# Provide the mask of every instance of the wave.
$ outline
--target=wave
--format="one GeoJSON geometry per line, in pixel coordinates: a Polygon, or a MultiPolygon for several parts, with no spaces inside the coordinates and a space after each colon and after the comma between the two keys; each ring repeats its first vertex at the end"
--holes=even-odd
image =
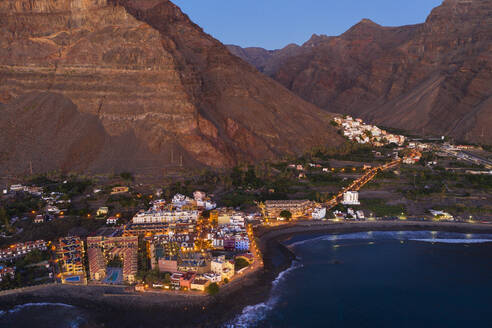
{"type": "Polygon", "coordinates": [[[492,239],[409,239],[412,241],[423,242],[436,243],[457,244],[471,244],[488,243],[492,243],[492,239]]]}
{"type": "Polygon", "coordinates": [[[60,303],[25,303],[27,304],[18,305],[11,309],[7,311],[2,311],[0,312],[0,316],[2,316],[8,314],[14,314],[19,312],[24,309],[32,307],[47,307],[52,306],[59,307],[72,308],[76,308],[73,306],[68,304],[60,303]]]}
{"type": "Polygon", "coordinates": [[[294,247],[309,243],[321,241],[331,241],[333,242],[345,240],[389,240],[412,241],[423,241],[449,243],[481,243],[492,242],[492,235],[488,234],[470,234],[447,232],[425,231],[374,231],[372,232],[362,232],[343,234],[339,234],[325,235],[295,242],[288,245],[290,247],[294,247]]]}
{"type": "Polygon", "coordinates": [[[281,272],[272,283],[272,289],[269,297],[267,301],[254,305],[245,307],[240,315],[237,316],[233,321],[229,323],[224,326],[226,328],[241,328],[252,327],[256,325],[267,317],[268,313],[271,312],[278,303],[280,298],[278,287],[280,283],[284,280],[289,273],[303,266],[298,260],[294,260],[291,266],[287,269],[281,272]]]}

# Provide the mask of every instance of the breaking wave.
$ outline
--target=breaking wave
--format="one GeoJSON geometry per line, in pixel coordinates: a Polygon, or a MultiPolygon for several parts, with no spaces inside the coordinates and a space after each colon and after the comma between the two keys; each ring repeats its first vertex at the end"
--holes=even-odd
{"type": "Polygon", "coordinates": [[[462,243],[471,244],[488,243],[492,243],[492,239],[411,239],[411,241],[425,242],[434,243],[458,244],[464,244],[462,243]]]}
{"type": "Polygon", "coordinates": [[[18,312],[24,309],[32,307],[48,307],[52,306],[56,307],[75,308],[74,306],[68,304],[60,303],[25,303],[27,304],[18,305],[11,309],[7,311],[4,311],[0,312],[0,316],[8,313],[9,314],[13,314],[18,312]]]}
{"type": "Polygon", "coordinates": [[[294,247],[309,243],[320,241],[328,241],[357,240],[389,240],[412,241],[440,243],[471,243],[485,243],[492,242],[492,234],[470,234],[446,232],[426,231],[401,231],[397,232],[391,231],[375,231],[373,232],[361,232],[335,235],[325,235],[295,242],[288,245],[290,247],[294,247]]]}
{"type": "Polygon", "coordinates": [[[279,284],[281,284],[289,273],[303,266],[299,261],[295,260],[289,268],[281,272],[277,277],[272,283],[272,289],[269,297],[267,301],[254,305],[245,307],[240,315],[239,315],[231,322],[225,325],[224,327],[229,328],[240,328],[253,327],[261,321],[265,319],[269,312],[273,310],[278,303],[280,299],[279,288],[279,284]]]}

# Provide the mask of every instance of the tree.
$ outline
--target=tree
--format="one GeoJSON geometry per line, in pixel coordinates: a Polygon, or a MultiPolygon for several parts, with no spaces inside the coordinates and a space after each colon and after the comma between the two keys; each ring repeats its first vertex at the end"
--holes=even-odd
{"type": "Polygon", "coordinates": [[[132,173],[128,172],[122,172],[120,175],[121,178],[127,181],[133,181],[133,177],[132,173]]]}
{"type": "Polygon", "coordinates": [[[292,217],[292,213],[290,211],[286,210],[282,210],[280,213],[280,217],[286,219],[284,220],[289,221],[292,217]]]}
{"type": "Polygon", "coordinates": [[[0,223],[3,222],[5,226],[6,231],[11,232],[12,229],[10,225],[10,220],[8,216],[4,207],[0,207],[0,223]]]}
{"type": "Polygon", "coordinates": [[[219,287],[217,283],[213,283],[208,286],[207,285],[206,291],[209,295],[213,296],[217,295],[219,291],[219,287]]]}
{"type": "Polygon", "coordinates": [[[168,284],[171,282],[171,274],[169,272],[165,272],[167,273],[164,273],[164,277],[163,281],[168,284]]]}
{"type": "Polygon", "coordinates": [[[121,258],[117,255],[115,255],[108,263],[107,265],[108,267],[119,268],[123,267],[123,263],[121,258]]]}

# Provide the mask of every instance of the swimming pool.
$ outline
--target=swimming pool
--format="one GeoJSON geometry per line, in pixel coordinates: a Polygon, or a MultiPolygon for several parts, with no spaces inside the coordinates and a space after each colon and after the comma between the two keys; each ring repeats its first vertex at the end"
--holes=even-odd
{"type": "Polygon", "coordinates": [[[122,270],[119,268],[108,268],[107,272],[107,276],[104,280],[105,283],[114,284],[120,284],[122,280],[122,270]]]}
{"type": "Polygon", "coordinates": [[[80,282],[81,278],[80,280],[80,276],[73,276],[65,278],[65,281],[70,282],[80,282]]]}

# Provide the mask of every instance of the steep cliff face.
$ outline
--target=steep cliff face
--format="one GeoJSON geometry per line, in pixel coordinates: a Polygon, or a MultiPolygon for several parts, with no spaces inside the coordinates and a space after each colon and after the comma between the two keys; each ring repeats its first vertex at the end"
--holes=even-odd
{"type": "Polygon", "coordinates": [[[286,59],[269,75],[305,99],[327,110],[361,116],[378,124],[402,128],[420,133],[444,134],[469,141],[492,144],[492,106],[492,0],[445,0],[442,5],[434,9],[425,23],[411,26],[395,27],[383,27],[369,20],[363,20],[345,33],[337,37],[315,36],[301,47],[296,53],[286,59]]]}
{"type": "Polygon", "coordinates": [[[126,169],[143,170],[183,164],[188,166],[205,165],[216,167],[230,166],[239,161],[252,161],[296,153],[318,144],[337,144],[340,140],[326,122],[330,120],[330,115],[303,101],[278,84],[263,76],[245,62],[230,54],[224,46],[205,33],[173,4],[165,0],[5,0],[0,3],[0,102],[14,102],[26,94],[51,92],[70,100],[79,112],[97,118],[108,138],[120,138],[127,135],[152,159],[145,160],[132,148],[118,162],[114,156],[96,163],[90,159],[78,166],[99,171],[113,170],[122,166],[121,161],[135,163],[126,169]]]}

